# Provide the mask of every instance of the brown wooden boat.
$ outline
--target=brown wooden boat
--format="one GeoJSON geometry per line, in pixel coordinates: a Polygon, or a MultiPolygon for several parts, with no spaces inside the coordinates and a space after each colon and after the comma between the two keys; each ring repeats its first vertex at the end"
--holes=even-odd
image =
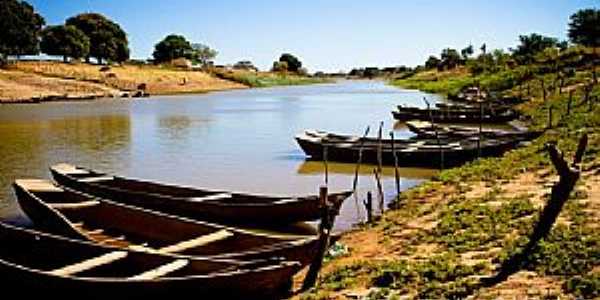
{"type": "Polygon", "coordinates": [[[75,240],[14,226],[0,222],[0,274],[4,294],[14,292],[20,296],[50,296],[71,299],[102,299],[109,297],[116,299],[144,297],[154,299],[159,295],[163,296],[193,292],[206,298],[221,299],[237,298],[242,299],[259,299],[273,297],[289,284],[290,279],[300,268],[300,263],[294,262],[268,260],[239,262],[235,261],[171,256],[113,248],[75,240]]]}
{"type": "Polygon", "coordinates": [[[437,123],[503,123],[511,121],[518,117],[518,113],[510,108],[485,108],[482,115],[480,108],[461,108],[443,109],[439,108],[431,109],[412,107],[398,106],[397,110],[392,112],[394,118],[400,121],[420,120],[425,121],[433,121],[437,123]]]}
{"type": "Polygon", "coordinates": [[[519,126],[513,126],[514,129],[484,128],[479,133],[479,128],[466,126],[454,125],[445,125],[433,124],[430,122],[412,120],[404,123],[410,131],[416,134],[419,138],[430,139],[440,138],[445,139],[458,139],[476,137],[480,135],[484,138],[519,137],[526,138],[530,137],[533,138],[539,136],[539,132],[530,131],[526,129],[519,129],[519,126]]]}
{"type": "MultiPolygon", "coordinates": [[[[227,192],[169,185],[116,176],[66,164],[58,164],[50,168],[53,177],[59,184],[73,189],[121,203],[133,205],[200,220],[210,220],[224,223],[245,224],[281,224],[321,219],[321,211],[318,196],[290,197],[279,197],[227,192]]],[[[329,194],[329,201],[339,207],[345,199],[352,195],[350,191],[329,194]]]]}
{"type": "Polygon", "coordinates": [[[20,179],[15,182],[14,186],[19,205],[36,227],[48,232],[76,239],[92,241],[101,244],[130,249],[136,249],[155,253],[205,257],[217,259],[233,259],[242,260],[281,257],[291,261],[297,261],[304,265],[312,261],[318,249],[318,238],[314,236],[280,236],[264,233],[256,233],[241,229],[187,219],[126,205],[95,197],[63,187],[59,187],[47,180],[29,179],[20,179]]]}
{"type": "Polygon", "coordinates": [[[362,150],[362,161],[366,163],[377,164],[379,157],[378,152],[381,148],[381,163],[385,165],[394,165],[394,151],[398,160],[398,164],[403,167],[428,167],[439,168],[443,163],[444,167],[456,166],[479,157],[497,156],[517,146],[521,141],[526,141],[529,137],[503,137],[484,139],[480,141],[475,137],[456,139],[409,139],[395,140],[392,147],[392,140],[384,139],[380,142],[371,138],[366,139],[356,136],[333,134],[327,132],[307,130],[302,134],[296,136],[296,140],[304,152],[313,160],[322,160],[324,155],[324,148],[327,148],[327,159],[331,161],[350,162],[356,162],[362,150]]]}

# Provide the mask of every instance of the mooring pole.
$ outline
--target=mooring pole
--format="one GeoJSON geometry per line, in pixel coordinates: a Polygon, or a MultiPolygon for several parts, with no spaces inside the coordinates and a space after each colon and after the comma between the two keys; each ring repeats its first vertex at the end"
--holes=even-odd
{"type": "Polygon", "coordinates": [[[375,169],[373,170],[376,181],[378,192],[379,207],[381,212],[381,214],[383,214],[385,209],[384,206],[384,197],[383,190],[381,182],[380,174],[377,169],[375,169]]]}
{"type": "Polygon", "coordinates": [[[396,186],[397,196],[400,195],[401,189],[400,179],[398,167],[398,159],[397,154],[395,150],[395,142],[394,135],[393,131],[390,131],[391,143],[391,150],[393,154],[394,161],[395,181],[396,186]]]}
{"type": "Polygon", "coordinates": [[[319,190],[319,199],[321,207],[321,222],[319,226],[319,242],[317,252],[310,266],[303,283],[302,290],[307,290],[313,287],[316,283],[320,270],[322,267],[323,259],[329,246],[331,231],[337,212],[333,212],[333,206],[327,200],[328,190],[327,186],[321,186],[319,190]]]}
{"type": "Polygon", "coordinates": [[[324,145],[323,150],[323,157],[325,172],[325,185],[328,186],[328,149],[327,145],[324,145]]]}
{"type": "Polygon", "coordinates": [[[368,191],[367,193],[367,197],[366,201],[363,201],[363,203],[365,207],[367,215],[367,223],[371,223],[373,219],[373,208],[372,195],[371,191],[368,191]]]}

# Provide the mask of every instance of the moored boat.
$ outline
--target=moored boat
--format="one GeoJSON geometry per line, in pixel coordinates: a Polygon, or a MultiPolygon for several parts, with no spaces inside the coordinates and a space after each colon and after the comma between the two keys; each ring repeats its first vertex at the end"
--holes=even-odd
{"type": "MultiPolygon", "coordinates": [[[[321,217],[321,210],[318,196],[282,197],[228,192],[170,185],[116,176],[66,164],[57,164],[50,168],[54,180],[60,184],[67,187],[121,203],[128,204],[192,218],[199,220],[207,220],[237,224],[280,224],[316,220],[321,217]]],[[[337,207],[341,206],[342,202],[352,194],[350,190],[337,193],[331,193],[327,199],[337,207]]]]}
{"type": "Polygon", "coordinates": [[[538,136],[540,132],[535,132],[520,128],[514,125],[512,129],[486,128],[482,128],[481,133],[478,127],[474,127],[455,125],[440,125],[425,121],[414,121],[409,121],[404,123],[410,131],[414,133],[420,138],[430,139],[437,138],[449,139],[447,138],[459,139],[463,138],[476,137],[480,135],[485,138],[513,137],[532,138],[538,136]]]}
{"type": "Polygon", "coordinates": [[[259,299],[277,297],[288,284],[290,279],[300,268],[300,263],[271,260],[239,262],[235,261],[166,256],[157,254],[113,248],[75,240],[10,225],[0,222],[0,273],[4,292],[24,296],[48,296],[72,299],[132,298],[165,296],[187,292],[194,292],[209,298],[259,299]]]}
{"type": "Polygon", "coordinates": [[[502,137],[479,140],[477,136],[461,139],[413,139],[395,140],[392,148],[392,140],[384,139],[380,142],[374,139],[364,139],[354,136],[347,136],[319,131],[306,131],[305,133],[296,136],[296,141],[310,159],[319,160],[323,159],[324,149],[327,148],[327,159],[331,161],[356,162],[359,156],[359,152],[362,151],[362,162],[376,164],[380,162],[378,152],[381,151],[381,163],[387,165],[394,165],[394,151],[398,160],[398,164],[403,167],[440,167],[443,161],[444,167],[456,166],[481,156],[497,156],[515,147],[521,142],[528,139],[525,137],[502,137]]]}
{"type": "Polygon", "coordinates": [[[443,109],[439,108],[430,109],[411,107],[406,107],[398,105],[397,110],[392,112],[395,119],[401,121],[409,121],[413,120],[432,121],[436,123],[503,123],[511,121],[517,118],[518,116],[517,112],[508,108],[486,108],[482,110],[478,108],[447,108],[443,109]]]}
{"type": "Polygon", "coordinates": [[[48,232],[76,239],[91,241],[96,243],[129,249],[136,249],[153,253],[171,254],[218,259],[234,259],[239,260],[262,259],[274,257],[282,257],[288,260],[297,261],[304,265],[312,261],[316,254],[319,245],[317,236],[282,236],[256,232],[178,217],[117,203],[85,194],[80,192],[57,186],[46,180],[30,179],[20,179],[15,182],[14,186],[19,205],[36,227],[48,232]]]}

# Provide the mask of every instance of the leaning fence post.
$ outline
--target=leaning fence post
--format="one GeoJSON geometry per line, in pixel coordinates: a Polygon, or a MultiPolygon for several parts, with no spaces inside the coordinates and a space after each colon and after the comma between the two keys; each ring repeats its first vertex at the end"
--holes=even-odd
{"type": "Polygon", "coordinates": [[[398,167],[398,159],[397,154],[395,150],[395,142],[394,135],[393,131],[390,132],[391,142],[391,150],[393,154],[394,161],[395,179],[395,180],[397,195],[400,195],[401,189],[399,172],[398,167]]]}
{"type": "Polygon", "coordinates": [[[367,197],[366,201],[363,201],[363,203],[365,207],[367,215],[367,223],[371,223],[373,219],[373,208],[372,195],[371,191],[368,191],[367,193],[367,197]]]}
{"type": "Polygon", "coordinates": [[[567,106],[567,116],[570,115],[571,111],[573,96],[573,92],[575,91],[571,90],[569,92],[569,96],[567,106]]]}
{"type": "Polygon", "coordinates": [[[333,206],[327,200],[328,190],[327,186],[321,186],[319,190],[319,199],[321,207],[321,222],[319,226],[319,236],[318,247],[316,255],[310,266],[303,283],[302,290],[307,290],[313,287],[316,283],[320,269],[321,269],[324,257],[329,245],[331,231],[337,212],[334,212],[333,206]]]}
{"type": "Polygon", "coordinates": [[[553,127],[553,106],[549,106],[548,113],[548,121],[547,128],[550,129],[553,127]]]}
{"type": "Polygon", "coordinates": [[[384,197],[383,190],[381,182],[380,174],[378,170],[376,169],[373,170],[376,181],[378,192],[379,207],[381,212],[382,215],[384,211],[384,197]]]}
{"type": "Polygon", "coordinates": [[[490,286],[502,281],[520,270],[539,242],[548,235],[552,227],[556,221],[563,207],[568,200],[570,195],[581,175],[581,164],[588,141],[588,136],[585,134],[580,138],[577,150],[571,165],[566,161],[561,152],[554,144],[548,144],[546,147],[549,153],[551,161],[559,176],[559,180],[552,188],[551,194],[550,198],[540,214],[539,219],[535,225],[533,230],[529,237],[529,242],[518,252],[505,261],[500,268],[500,270],[494,277],[486,279],[483,283],[490,286]]]}

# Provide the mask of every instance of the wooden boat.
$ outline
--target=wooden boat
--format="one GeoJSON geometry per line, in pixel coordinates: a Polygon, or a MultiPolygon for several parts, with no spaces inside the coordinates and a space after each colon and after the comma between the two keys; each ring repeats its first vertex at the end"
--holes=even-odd
{"type": "MultiPolygon", "coordinates": [[[[116,176],[66,164],[58,164],[50,168],[53,178],[61,185],[114,201],[183,216],[200,220],[210,220],[224,223],[247,224],[279,224],[315,220],[321,218],[321,212],[318,196],[290,197],[278,197],[227,192],[169,185],[116,176]]],[[[351,191],[329,194],[329,201],[339,207],[345,199],[351,195],[351,191]]]]}
{"type": "Polygon", "coordinates": [[[433,121],[437,123],[503,123],[511,121],[517,118],[518,114],[514,110],[506,108],[492,108],[484,109],[483,114],[479,108],[470,108],[442,109],[438,108],[432,109],[428,109],[412,107],[406,107],[399,105],[397,111],[393,111],[392,113],[395,119],[402,121],[418,120],[427,121],[433,121]]]}
{"type": "MultiPolygon", "coordinates": [[[[456,166],[480,156],[497,156],[508,150],[514,148],[527,137],[505,137],[490,139],[483,139],[479,142],[477,137],[441,140],[433,139],[407,139],[394,141],[394,148],[400,167],[440,167],[443,153],[444,167],[456,166]]],[[[362,145],[362,162],[374,164],[378,163],[378,149],[381,144],[381,154],[382,164],[389,165],[394,165],[394,157],[391,140],[385,139],[380,143],[372,138],[363,140],[359,137],[353,136],[347,136],[319,131],[306,131],[305,133],[296,136],[296,140],[307,156],[314,160],[322,160],[325,146],[327,149],[327,159],[331,161],[356,162],[362,145]]]]}
{"type": "Polygon", "coordinates": [[[14,226],[0,222],[0,276],[4,293],[13,292],[20,296],[50,296],[71,299],[132,298],[164,296],[176,293],[191,292],[209,298],[223,298],[258,299],[274,297],[287,285],[291,278],[300,268],[300,263],[270,260],[240,262],[234,261],[170,256],[108,247],[75,240],[14,226]]]}
{"type": "MultiPolygon", "coordinates": [[[[478,127],[472,127],[453,125],[440,125],[425,121],[417,121],[413,120],[405,123],[408,129],[420,138],[431,139],[437,138],[448,139],[457,139],[473,137],[478,137],[480,133],[478,127]]],[[[539,133],[521,129],[514,128],[516,129],[509,130],[493,128],[484,128],[481,132],[482,137],[487,138],[512,137],[533,138],[539,136],[539,133]]]]}
{"type": "Polygon", "coordinates": [[[47,180],[29,179],[15,180],[14,186],[18,203],[27,216],[31,219],[36,227],[48,232],[76,239],[92,241],[101,244],[130,249],[136,249],[156,253],[207,257],[217,259],[233,259],[242,260],[281,257],[291,261],[299,261],[303,266],[312,261],[318,249],[318,236],[279,236],[255,232],[182,218],[109,201],[66,188],[59,187],[47,180]]]}

